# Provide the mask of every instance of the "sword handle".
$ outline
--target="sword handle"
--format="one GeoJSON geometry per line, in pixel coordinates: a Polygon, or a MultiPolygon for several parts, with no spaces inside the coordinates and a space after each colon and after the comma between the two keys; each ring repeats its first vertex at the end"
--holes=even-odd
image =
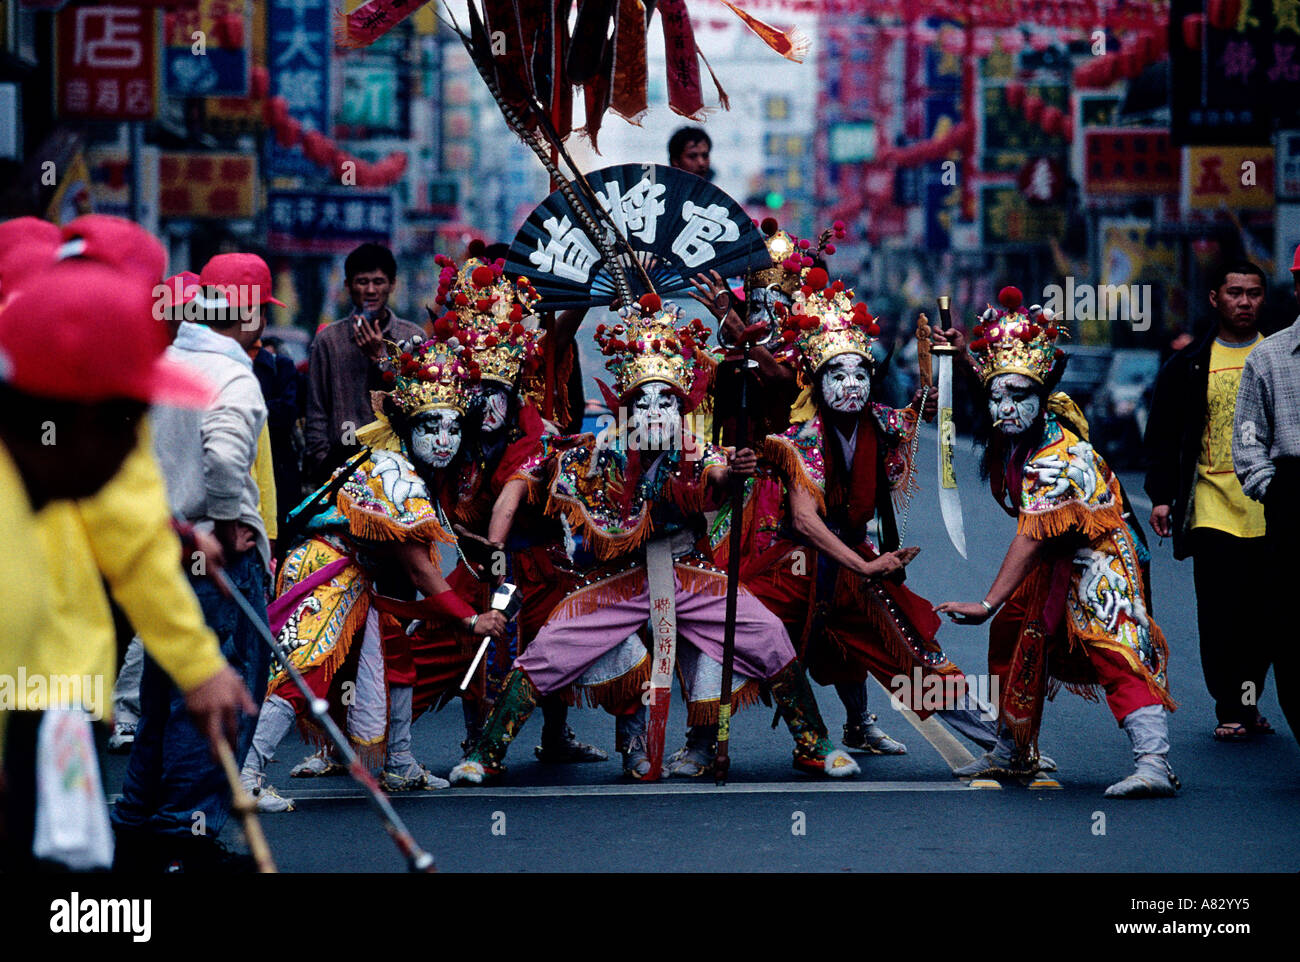
{"type": "MultiPolygon", "coordinates": [[[[937,298],[939,313],[939,330],[942,332],[953,328],[950,296],[942,295],[937,298]]],[[[935,354],[947,354],[952,355],[956,354],[956,349],[950,344],[932,345],[931,351],[935,354]]]]}

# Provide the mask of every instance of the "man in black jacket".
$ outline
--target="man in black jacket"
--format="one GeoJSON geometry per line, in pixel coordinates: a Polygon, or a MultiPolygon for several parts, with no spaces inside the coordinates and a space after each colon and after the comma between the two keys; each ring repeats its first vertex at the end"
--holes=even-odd
{"type": "Polygon", "coordinates": [[[1268,581],[1262,506],[1246,497],[1234,473],[1231,446],[1237,392],[1246,358],[1260,340],[1258,321],[1266,284],[1263,272],[1252,263],[1240,261],[1222,266],[1213,277],[1208,300],[1215,313],[1213,327],[1199,342],[1176,353],[1159,373],[1145,436],[1148,472],[1144,486],[1153,503],[1151,526],[1162,538],[1172,535],[1175,559],[1193,558],[1202,667],[1208,689],[1215,701],[1218,724],[1213,734],[1220,740],[1238,740],[1273,731],[1256,707],[1270,665],[1267,590],[1268,581]]]}

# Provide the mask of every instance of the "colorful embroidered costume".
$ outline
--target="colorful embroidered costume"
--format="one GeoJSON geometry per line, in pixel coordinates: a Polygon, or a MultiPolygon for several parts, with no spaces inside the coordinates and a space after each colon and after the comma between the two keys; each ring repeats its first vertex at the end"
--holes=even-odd
{"type": "MultiPolygon", "coordinates": [[[[436,563],[437,543],[454,543],[424,482],[401,452],[378,450],[351,470],[336,494],[334,507],[317,516],[309,525],[310,538],[289,553],[280,568],[272,622],[315,695],[327,698],[358,749],[381,759],[387,725],[387,685],[415,685],[416,717],[468,664],[468,635],[424,619],[414,635],[406,635],[406,623],[373,603],[374,596],[401,591],[392,585],[406,580],[383,555],[382,546],[396,542],[427,543],[436,563]],[[357,697],[345,704],[340,695],[344,681],[355,683],[357,697]],[[382,653],[361,651],[369,640],[382,647],[382,653]]],[[[294,707],[306,738],[324,745],[323,733],[315,729],[301,694],[282,668],[273,674],[267,693],[278,695],[294,707]]],[[[446,623],[455,620],[454,610],[447,611],[446,623]]]]}
{"type": "MultiPolygon", "coordinates": [[[[785,485],[796,486],[810,494],[831,531],[869,561],[880,554],[867,536],[866,526],[880,506],[889,513],[893,492],[899,491],[909,472],[906,443],[916,426],[915,412],[872,403],[858,421],[852,472],[848,470],[832,432],[830,437],[820,414],[764,441],[763,453],[773,467],[749,485],[742,538],[742,582],[782,619],[814,681],[824,685],[862,681],[871,673],[888,687],[896,676],[910,676],[913,669],[955,677],[953,687],[961,683],[961,673],[934,639],[940,623],[929,602],[909,590],[899,581],[865,579],[805,545],[790,527],[785,485]]],[[[718,565],[726,565],[731,513],[723,509],[709,535],[718,565]]]]}
{"type": "MultiPolygon", "coordinates": [[[[675,328],[676,312],[663,309],[656,295],[647,295],[636,308],[623,308],[624,324],[596,330],[616,375],[617,395],[606,386],[615,410],[631,402],[670,415],[648,415],[598,439],[592,435],[548,441],[525,471],[535,479],[534,499],[545,495],[545,513],[561,519],[595,561],[582,583],[553,610],[545,626],[519,658],[477,744],[451,774],[451,782],[478,782],[501,771],[506,749],[539,697],[578,684],[591,703],[625,711],[629,704],[639,707],[643,685],[670,671],[676,636],[705,656],[721,662],[725,616],[726,576],[695,554],[694,543],[702,533],[712,474],[726,471],[726,453],[682,432],[680,398],[691,399],[700,384],[693,360],[695,327],[675,328]],[[649,620],[657,633],[652,653],[634,639],[649,620]]],[[[752,594],[742,591],[737,600],[735,653],[738,672],[769,681],[796,742],[796,765],[833,775],[852,774],[857,765],[830,745],[786,631],[752,594]]],[[[621,727],[619,739],[644,740],[644,720],[633,733],[621,727]]]]}
{"type": "Polygon", "coordinates": [[[1048,410],[1041,440],[1028,453],[1023,446],[1012,446],[991,477],[993,495],[1008,514],[1018,518],[1017,532],[1058,547],[1036,566],[991,623],[989,668],[1002,680],[1003,720],[1021,747],[1035,745],[1044,701],[1059,683],[1091,700],[1101,687],[1118,722],[1136,708],[1158,704],[1172,710],[1175,705],[1168,692],[1168,650],[1162,631],[1150,616],[1142,569],[1144,547],[1124,519],[1120,483],[1096,449],[1048,410]]]}
{"type": "Polygon", "coordinates": [[[1150,613],[1144,544],[1118,479],[1089,441],[1087,421],[1068,395],[1048,392],[1060,379],[1065,354],[1055,346],[1061,331],[1050,308],[1024,306],[1020,290],[1007,286],[997,296],[1003,310],[989,306],[974,327],[968,362],[986,388],[994,446],[987,454],[993,498],[1017,521],[1017,531],[988,593],[980,603],[945,602],[938,607],[958,622],[980,623],[993,613],[989,636],[989,663],[1001,690],[999,735],[995,748],[956,772],[960,777],[990,774],[1034,775],[1041,762],[1037,744],[1044,703],[1061,684],[1091,700],[1103,689],[1112,712],[1133,746],[1135,771],[1106,789],[1106,798],[1170,797],[1180,786],[1170,766],[1167,713],[1176,707],[1168,691],[1168,645],[1150,613]]]}

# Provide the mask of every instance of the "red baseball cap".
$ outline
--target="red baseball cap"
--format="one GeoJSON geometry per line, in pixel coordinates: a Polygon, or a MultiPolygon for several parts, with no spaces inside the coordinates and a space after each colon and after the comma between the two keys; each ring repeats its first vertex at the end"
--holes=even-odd
{"type": "Polygon", "coordinates": [[[227,253],[214,256],[202,269],[198,280],[204,289],[197,301],[206,309],[249,306],[254,303],[287,306],[272,296],[273,285],[269,267],[260,256],[249,253],[227,253]]]}
{"type": "Polygon", "coordinates": [[[51,265],[55,258],[55,253],[60,241],[60,230],[55,224],[33,217],[20,217],[0,222],[0,300],[17,293],[19,286],[27,279],[51,265]]]}
{"type": "Polygon", "coordinates": [[[148,231],[131,221],[108,215],[92,214],[76,218],[62,228],[59,258],[83,257],[138,276],[151,285],[159,283],[164,276],[167,262],[167,253],[161,242],[148,231]]]}
{"type": "Polygon", "coordinates": [[[182,271],[164,280],[166,306],[173,307],[184,305],[189,303],[201,294],[200,276],[191,271],[182,271]]]}
{"type": "Polygon", "coordinates": [[[154,284],[109,264],[68,255],[40,274],[39,283],[24,285],[0,316],[0,380],[23,392],[40,397],[87,403],[125,399],[195,408],[207,407],[214,393],[203,377],[190,367],[162,356],[167,342],[166,328],[155,314],[154,284]]]}

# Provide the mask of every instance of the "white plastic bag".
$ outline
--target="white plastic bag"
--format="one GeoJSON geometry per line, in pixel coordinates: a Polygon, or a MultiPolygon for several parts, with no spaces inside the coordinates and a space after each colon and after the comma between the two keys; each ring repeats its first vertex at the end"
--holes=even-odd
{"type": "Polygon", "coordinates": [[[88,715],[83,710],[51,709],[44,712],[38,731],[36,751],[36,811],[33,850],[34,857],[55,861],[77,872],[111,867],[113,856],[113,839],[88,715]]]}

